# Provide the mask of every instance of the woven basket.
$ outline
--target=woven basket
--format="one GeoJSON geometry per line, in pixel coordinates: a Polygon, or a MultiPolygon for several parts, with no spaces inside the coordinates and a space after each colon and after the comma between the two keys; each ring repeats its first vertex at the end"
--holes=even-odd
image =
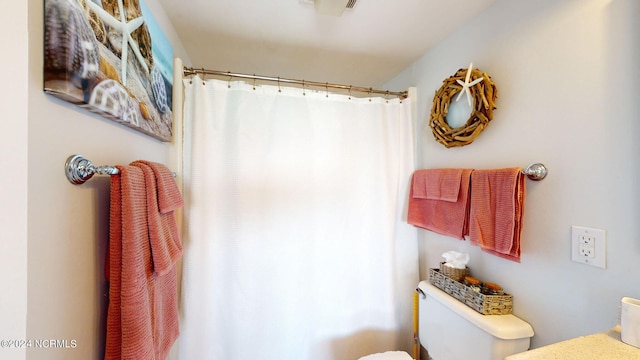
{"type": "Polygon", "coordinates": [[[440,265],[440,273],[456,281],[461,282],[464,278],[466,276],[470,275],[470,269],[466,266],[465,269],[459,269],[450,267],[445,265],[445,262],[441,262],[440,265]]]}
{"type": "Polygon", "coordinates": [[[429,275],[430,283],[447,293],[479,313],[486,315],[504,315],[512,313],[513,300],[513,296],[509,294],[499,295],[487,295],[477,292],[463,284],[447,276],[443,275],[439,269],[429,269],[429,275]]]}

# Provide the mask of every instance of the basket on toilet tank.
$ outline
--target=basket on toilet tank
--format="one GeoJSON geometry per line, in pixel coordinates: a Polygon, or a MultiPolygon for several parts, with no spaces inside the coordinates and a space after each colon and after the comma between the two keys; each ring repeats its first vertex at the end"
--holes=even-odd
{"type": "Polygon", "coordinates": [[[466,276],[470,275],[470,270],[466,265],[464,269],[459,269],[448,266],[445,265],[445,262],[441,262],[440,265],[440,273],[455,280],[456,281],[461,282],[464,278],[466,276]]]}
{"type": "Polygon", "coordinates": [[[479,313],[486,315],[504,315],[512,313],[513,300],[513,296],[509,294],[497,295],[488,295],[480,293],[462,283],[444,275],[439,269],[429,269],[429,279],[430,283],[437,287],[479,313]]]}

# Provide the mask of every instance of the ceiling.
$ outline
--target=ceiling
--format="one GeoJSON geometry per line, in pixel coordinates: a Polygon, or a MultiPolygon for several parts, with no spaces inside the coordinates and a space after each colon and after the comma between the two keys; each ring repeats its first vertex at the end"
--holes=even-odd
{"type": "Polygon", "coordinates": [[[319,14],[308,0],[159,0],[179,36],[194,67],[215,70],[369,87],[377,87],[388,81],[439,42],[492,4],[496,0],[359,0],[353,9],[344,11],[341,16],[319,14]]]}

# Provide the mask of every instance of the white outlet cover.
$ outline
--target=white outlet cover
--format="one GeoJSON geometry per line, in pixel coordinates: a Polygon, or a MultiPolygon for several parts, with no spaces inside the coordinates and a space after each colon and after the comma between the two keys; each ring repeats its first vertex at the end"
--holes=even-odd
{"type": "Polygon", "coordinates": [[[571,233],[571,257],[572,261],[605,269],[606,267],[606,235],[605,231],[606,230],[579,226],[572,226],[571,233]],[[590,237],[594,239],[593,249],[594,253],[594,257],[590,257],[582,255],[580,249],[580,238],[582,235],[590,237]]]}

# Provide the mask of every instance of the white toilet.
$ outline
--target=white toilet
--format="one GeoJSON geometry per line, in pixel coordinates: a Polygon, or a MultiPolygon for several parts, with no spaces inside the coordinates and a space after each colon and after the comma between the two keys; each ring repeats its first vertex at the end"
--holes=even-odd
{"type": "MultiPolygon", "coordinates": [[[[483,315],[478,313],[426,281],[420,281],[418,288],[424,295],[419,298],[419,337],[421,345],[428,350],[429,358],[436,360],[503,360],[506,356],[527,351],[530,345],[530,339],[534,334],[532,327],[526,322],[513,315],[483,315]]],[[[365,356],[360,360],[408,360],[413,358],[409,354],[395,351],[365,356]]]]}

